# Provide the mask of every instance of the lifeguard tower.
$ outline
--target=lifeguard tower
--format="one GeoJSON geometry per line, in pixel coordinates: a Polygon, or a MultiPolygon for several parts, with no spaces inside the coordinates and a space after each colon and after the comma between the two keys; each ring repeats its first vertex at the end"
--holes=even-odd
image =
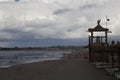
{"type": "Polygon", "coordinates": [[[103,48],[104,49],[107,49],[108,45],[108,35],[109,29],[107,28],[102,27],[100,24],[100,21],[102,20],[98,20],[97,22],[97,26],[93,27],[95,28],[90,28],[89,27],[88,32],[90,32],[89,39],[89,62],[107,62],[108,60],[108,53],[104,52],[103,48]],[[95,36],[94,34],[95,32],[99,34],[100,35],[95,36]],[[98,33],[101,33],[101,32],[105,35],[101,35],[98,33]]]}

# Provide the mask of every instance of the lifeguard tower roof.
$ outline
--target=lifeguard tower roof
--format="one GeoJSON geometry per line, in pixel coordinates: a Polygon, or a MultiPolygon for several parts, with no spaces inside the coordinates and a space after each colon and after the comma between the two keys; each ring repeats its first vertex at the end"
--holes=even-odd
{"type": "Polygon", "coordinates": [[[97,26],[93,27],[95,28],[90,28],[89,27],[88,32],[101,31],[109,31],[109,29],[107,28],[102,27],[100,24],[100,21],[102,20],[98,20],[97,23],[98,23],[97,26]]]}

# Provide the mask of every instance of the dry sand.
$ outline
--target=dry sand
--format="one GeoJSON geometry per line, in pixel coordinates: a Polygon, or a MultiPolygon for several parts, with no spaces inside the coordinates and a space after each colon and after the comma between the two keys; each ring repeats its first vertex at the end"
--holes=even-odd
{"type": "Polygon", "coordinates": [[[15,66],[8,68],[0,68],[0,80],[116,80],[115,77],[113,77],[109,75],[104,75],[106,74],[105,72],[101,70],[97,70],[94,66],[88,63],[88,61],[80,60],[77,59],[71,60],[68,59],[64,60],[63,59],[61,60],[46,61],[44,62],[32,63],[20,65],[15,66]]]}

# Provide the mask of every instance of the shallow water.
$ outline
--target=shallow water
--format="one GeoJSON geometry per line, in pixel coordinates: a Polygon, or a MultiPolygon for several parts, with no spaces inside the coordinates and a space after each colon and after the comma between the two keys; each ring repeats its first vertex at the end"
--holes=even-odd
{"type": "Polygon", "coordinates": [[[63,55],[63,53],[71,53],[67,51],[0,51],[0,67],[9,67],[15,65],[28,63],[37,62],[48,60],[53,60],[60,59],[63,55]]]}

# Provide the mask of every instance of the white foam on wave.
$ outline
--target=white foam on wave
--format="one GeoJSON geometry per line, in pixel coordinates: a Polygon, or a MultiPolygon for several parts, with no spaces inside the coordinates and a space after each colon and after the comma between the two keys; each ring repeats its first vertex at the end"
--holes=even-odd
{"type": "Polygon", "coordinates": [[[37,62],[41,62],[49,60],[58,60],[62,58],[46,58],[48,59],[44,59],[32,60],[24,62],[25,63],[32,63],[37,62]]]}
{"type": "Polygon", "coordinates": [[[10,65],[6,65],[4,66],[0,66],[0,68],[8,68],[12,66],[10,65]]]}

